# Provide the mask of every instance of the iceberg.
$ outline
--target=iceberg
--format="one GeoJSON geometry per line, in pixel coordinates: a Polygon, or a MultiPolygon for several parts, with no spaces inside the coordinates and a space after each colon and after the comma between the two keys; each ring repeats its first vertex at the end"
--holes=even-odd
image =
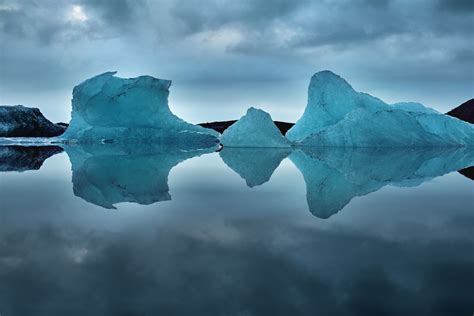
{"type": "Polygon", "coordinates": [[[63,146],[72,164],[72,179],[74,195],[86,201],[107,209],[116,209],[115,203],[129,202],[147,205],[162,201],[171,200],[168,183],[168,176],[172,168],[187,159],[207,153],[214,152],[217,146],[206,148],[185,150],[175,146],[165,146],[161,144],[114,144],[81,143],[63,146]]]}
{"type": "Polygon", "coordinates": [[[310,212],[317,217],[324,219],[328,218],[340,211],[355,197],[363,196],[376,191],[387,185],[402,187],[410,187],[417,186],[436,177],[474,165],[474,150],[469,147],[397,148],[388,149],[384,148],[325,148],[303,147],[292,152],[289,158],[303,175],[307,189],[307,201],[310,212]]]}
{"type": "Polygon", "coordinates": [[[251,188],[260,185],[269,181],[272,175],[283,159],[287,157],[291,152],[291,148],[234,148],[224,147],[219,153],[220,156],[224,163],[246,181],[247,186],[251,188]]]}
{"type": "Polygon", "coordinates": [[[291,147],[291,143],[284,137],[273,121],[269,114],[262,110],[251,107],[248,109],[246,114],[224,131],[221,138],[222,145],[226,147],[264,147],[287,148],[291,147]]]}
{"type": "Polygon", "coordinates": [[[45,118],[38,108],[31,108],[20,105],[14,106],[0,106],[0,137],[52,137],[61,135],[65,131],[66,127],[59,124],[55,124],[45,118]]]}
{"type": "Polygon", "coordinates": [[[287,138],[303,146],[371,147],[421,147],[444,146],[467,146],[474,145],[474,127],[460,120],[439,113],[418,103],[411,103],[407,102],[390,105],[377,98],[364,93],[357,92],[341,77],[329,71],[317,72],[312,78],[308,90],[308,103],[303,115],[287,133],[287,138]]]}
{"type": "Polygon", "coordinates": [[[126,79],[115,77],[116,72],[108,72],[84,81],[73,89],[71,123],[62,138],[67,141],[88,142],[139,142],[178,143],[208,145],[218,143],[218,132],[188,123],[173,114],[168,105],[168,98],[171,81],[154,78],[150,76],[142,76],[135,78],[126,79]]]}

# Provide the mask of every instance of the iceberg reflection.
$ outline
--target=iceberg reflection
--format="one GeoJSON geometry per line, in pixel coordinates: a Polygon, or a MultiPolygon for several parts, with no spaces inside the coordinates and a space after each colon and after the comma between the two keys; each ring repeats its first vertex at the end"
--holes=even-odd
{"type": "Polygon", "coordinates": [[[206,153],[215,151],[215,147],[200,149],[184,150],[178,147],[164,146],[149,144],[137,146],[109,144],[105,145],[90,145],[66,146],[65,150],[69,156],[72,166],[72,179],[74,195],[96,205],[115,210],[114,204],[124,202],[131,202],[146,205],[152,204],[156,202],[170,200],[168,181],[168,176],[171,169],[184,160],[206,153]]]}
{"type": "MultiPolygon", "coordinates": [[[[387,185],[406,187],[417,186],[430,179],[455,171],[473,180],[474,148],[440,148],[408,149],[311,147],[283,148],[224,148],[219,152],[222,162],[244,179],[249,188],[261,185],[269,181],[273,173],[287,156],[302,174],[307,188],[306,198],[309,210],[316,217],[326,219],[343,209],[355,197],[363,196],[376,191],[387,185]]],[[[215,152],[217,145],[208,148],[184,147],[155,144],[93,144],[61,144],[62,147],[52,146],[0,146],[0,171],[15,171],[38,170],[46,159],[65,150],[69,157],[72,167],[72,181],[74,195],[96,205],[110,209],[115,209],[115,203],[129,202],[147,205],[171,199],[168,183],[168,176],[171,169],[184,160],[207,153],[215,152]]]]}
{"type": "Polygon", "coordinates": [[[224,163],[246,181],[247,186],[251,188],[262,184],[270,180],[271,177],[276,168],[280,165],[281,161],[291,153],[291,148],[232,148],[224,147],[219,153],[224,163]]]}
{"type": "Polygon", "coordinates": [[[474,161],[474,150],[470,148],[440,148],[418,149],[356,148],[343,148],[303,147],[294,151],[289,158],[302,173],[307,187],[307,201],[310,212],[317,217],[325,219],[343,209],[354,197],[363,196],[378,190],[387,185],[403,186],[405,187],[416,186],[430,179],[450,172],[459,170],[471,165],[474,161]]]}

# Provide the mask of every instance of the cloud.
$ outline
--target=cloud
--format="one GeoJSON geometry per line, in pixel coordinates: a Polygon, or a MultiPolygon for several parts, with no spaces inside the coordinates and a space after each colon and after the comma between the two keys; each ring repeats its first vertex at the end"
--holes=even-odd
{"type": "MultiPolygon", "coordinates": [[[[3,88],[2,102],[24,103],[34,97],[23,98],[30,92],[53,90],[71,91],[73,85],[95,74],[110,70],[120,70],[122,75],[136,76],[146,74],[169,78],[186,85],[216,84],[232,86],[237,82],[254,83],[273,81],[299,82],[304,87],[312,74],[320,69],[330,69],[349,79],[354,78],[366,92],[378,92],[382,86],[371,86],[372,81],[384,86],[381,97],[393,102],[413,99],[446,110],[470,97],[469,86],[474,80],[472,69],[474,15],[470,1],[415,1],[395,0],[389,1],[357,0],[318,1],[300,0],[255,1],[210,0],[206,1],[132,0],[107,1],[103,0],[43,0],[3,0],[0,5],[0,41],[8,44],[2,45],[0,63],[0,84],[3,88]],[[75,10],[79,10],[81,18],[70,19],[75,10]],[[441,80],[445,89],[438,89],[441,80]]],[[[37,104],[45,111],[67,104],[69,99],[55,101],[53,105],[37,104]]],[[[284,104],[275,104],[275,109],[281,108],[284,104]]],[[[196,98],[190,98],[188,103],[194,103],[196,98]]],[[[255,103],[260,99],[255,95],[255,103]]]]}

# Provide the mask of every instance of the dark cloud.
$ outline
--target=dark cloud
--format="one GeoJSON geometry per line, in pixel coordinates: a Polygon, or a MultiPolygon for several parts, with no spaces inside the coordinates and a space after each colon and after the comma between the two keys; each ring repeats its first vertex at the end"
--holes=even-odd
{"type": "MultiPolygon", "coordinates": [[[[104,0],[83,0],[78,4],[84,5],[85,10],[90,10],[95,13],[106,26],[115,28],[118,31],[137,31],[137,19],[139,19],[148,12],[148,6],[145,0],[116,0],[112,1],[104,0]]],[[[146,17],[151,19],[151,16],[146,17]]]]}
{"type": "MultiPolygon", "coordinates": [[[[73,85],[93,75],[111,70],[118,70],[132,76],[147,74],[168,78],[191,85],[214,84],[233,86],[237,82],[298,81],[304,87],[313,73],[322,69],[330,69],[349,79],[355,78],[367,92],[381,89],[369,83],[384,84],[383,90],[392,92],[377,96],[383,98],[390,97],[392,101],[414,100],[446,110],[448,105],[460,103],[471,97],[469,89],[474,80],[472,60],[474,33],[472,1],[401,1],[345,0],[316,2],[307,0],[247,1],[211,0],[206,1],[88,0],[73,1],[63,0],[3,0],[0,4],[0,40],[2,44],[0,66],[0,84],[3,103],[24,103],[34,97],[22,98],[26,94],[41,91],[62,89],[62,96],[71,91],[73,85]],[[73,18],[74,6],[79,6],[84,17],[73,18]],[[441,91],[437,85],[441,77],[446,91],[441,91]]],[[[53,105],[37,104],[42,108],[51,106],[51,110],[70,102],[67,98],[53,105]]],[[[189,98],[189,103],[194,103],[197,98],[189,98]]],[[[281,108],[284,104],[274,104],[275,108],[281,108]]],[[[255,103],[261,98],[254,96],[255,103]]]]}
{"type": "Polygon", "coordinates": [[[467,13],[472,14],[474,10],[474,2],[470,0],[438,0],[438,4],[441,9],[445,9],[453,11],[457,13],[467,13]]]}

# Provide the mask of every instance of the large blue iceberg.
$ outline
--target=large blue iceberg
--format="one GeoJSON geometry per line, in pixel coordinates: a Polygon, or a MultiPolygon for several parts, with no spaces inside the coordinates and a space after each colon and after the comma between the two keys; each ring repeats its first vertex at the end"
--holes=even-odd
{"type": "Polygon", "coordinates": [[[461,146],[474,145],[474,126],[457,119],[439,113],[418,103],[399,103],[390,105],[368,94],[357,92],[343,79],[330,71],[323,71],[315,74],[311,80],[308,92],[308,103],[303,115],[287,133],[286,137],[297,144],[304,146],[372,147],[421,147],[444,146],[461,146]]]}
{"type": "Polygon", "coordinates": [[[168,105],[168,98],[171,81],[154,78],[150,76],[142,76],[135,78],[125,79],[114,76],[117,72],[108,72],[86,80],[73,89],[72,110],[72,118],[69,126],[62,138],[68,141],[89,142],[145,142],[199,144],[206,146],[218,142],[218,132],[188,123],[173,114],[168,105]]]}

